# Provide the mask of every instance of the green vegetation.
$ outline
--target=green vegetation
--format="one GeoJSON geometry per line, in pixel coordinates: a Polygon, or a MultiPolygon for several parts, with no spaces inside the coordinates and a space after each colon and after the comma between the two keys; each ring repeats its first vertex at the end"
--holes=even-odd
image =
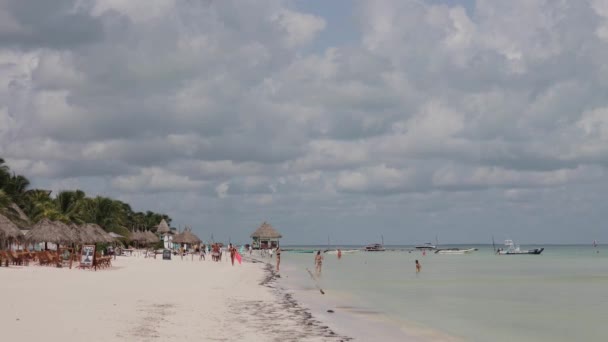
{"type": "Polygon", "coordinates": [[[89,197],[81,190],[67,191],[62,191],[55,196],[51,196],[51,191],[42,189],[29,189],[30,183],[26,177],[12,173],[4,160],[0,157],[0,213],[6,216],[20,226],[27,226],[28,219],[32,224],[44,218],[61,221],[67,223],[96,223],[107,231],[128,236],[128,228],[146,229],[154,231],[159,222],[164,218],[169,225],[172,219],[167,215],[149,211],[143,212],[134,212],[130,205],[121,201],[101,196],[89,197]]]}

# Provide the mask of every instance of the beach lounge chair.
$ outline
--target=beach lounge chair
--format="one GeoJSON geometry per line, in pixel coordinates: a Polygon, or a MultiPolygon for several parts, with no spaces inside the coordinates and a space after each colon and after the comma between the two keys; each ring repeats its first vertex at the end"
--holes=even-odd
{"type": "Polygon", "coordinates": [[[0,259],[1,261],[0,266],[2,262],[7,268],[9,265],[9,263],[12,263],[12,259],[10,255],[5,251],[0,251],[0,259]]]}
{"type": "Polygon", "coordinates": [[[50,264],[50,260],[46,253],[47,252],[39,252],[37,255],[37,257],[39,265],[43,266],[48,265],[50,264]]]}

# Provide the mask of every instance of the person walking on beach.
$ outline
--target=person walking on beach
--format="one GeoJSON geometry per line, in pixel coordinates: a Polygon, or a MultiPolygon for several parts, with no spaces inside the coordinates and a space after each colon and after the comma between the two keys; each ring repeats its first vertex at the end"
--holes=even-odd
{"type": "Polygon", "coordinates": [[[182,245],[179,250],[180,256],[181,256],[181,260],[183,260],[184,253],[184,249],[182,245]]]}
{"type": "Polygon", "coordinates": [[[341,259],[342,253],[340,249],[338,249],[337,254],[337,258],[340,259],[341,259]]]}
{"type": "Polygon", "coordinates": [[[253,249],[251,245],[249,247],[249,254],[252,255],[252,253],[253,249]]]}
{"type": "Polygon", "coordinates": [[[315,267],[317,276],[321,276],[323,256],[321,255],[321,251],[319,250],[316,255],[315,258],[315,267]]]}
{"type": "Polygon", "coordinates": [[[421,265],[418,260],[415,260],[416,273],[418,273],[416,274],[420,273],[421,269],[421,265]]]}
{"type": "Polygon", "coordinates": [[[281,250],[279,246],[277,246],[276,251],[276,271],[279,272],[280,263],[281,255],[281,250]]]}
{"type": "Polygon", "coordinates": [[[200,246],[200,250],[199,261],[204,260],[205,260],[205,250],[206,246],[204,244],[200,246]]]}
{"type": "Polygon", "coordinates": [[[233,266],[234,266],[234,262],[236,254],[237,251],[235,247],[231,245],[231,247],[229,249],[230,253],[230,257],[232,265],[233,266]]]}

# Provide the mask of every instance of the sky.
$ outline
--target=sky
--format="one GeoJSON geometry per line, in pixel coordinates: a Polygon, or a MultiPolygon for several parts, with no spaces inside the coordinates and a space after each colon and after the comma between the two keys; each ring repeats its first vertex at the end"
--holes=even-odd
{"type": "Polygon", "coordinates": [[[354,244],[376,243],[383,237],[386,244],[415,244],[439,239],[440,243],[487,242],[509,238],[521,243],[575,243],[608,242],[608,174],[608,0],[376,0],[372,1],[270,0],[54,0],[44,1],[0,0],[0,154],[13,170],[30,178],[34,187],[62,190],[82,189],[90,195],[110,196],[130,203],[134,209],[169,213],[175,227],[190,226],[202,238],[246,243],[254,229],[267,220],[283,234],[285,244],[354,244]]]}

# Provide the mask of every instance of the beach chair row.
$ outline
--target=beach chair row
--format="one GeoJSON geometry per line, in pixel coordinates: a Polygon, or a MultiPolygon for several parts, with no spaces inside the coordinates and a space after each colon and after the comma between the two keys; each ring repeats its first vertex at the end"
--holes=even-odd
{"type": "Polygon", "coordinates": [[[110,256],[101,256],[99,255],[95,257],[94,266],[95,269],[99,269],[98,268],[102,269],[109,268],[113,265],[111,263],[112,257],[110,256]]]}
{"type": "Polygon", "coordinates": [[[29,265],[29,262],[35,260],[35,254],[28,251],[0,251],[0,266],[8,267],[10,265],[29,265]]]}
{"type": "Polygon", "coordinates": [[[61,259],[57,252],[51,251],[31,252],[26,250],[24,251],[0,251],[0,265],[4,265],[6,268],[10,265],[23,266],[29,266],[30,262],[38,262],[38,265],[47,266],[56,266],[60,264],[62,260],[61,259]]]}

